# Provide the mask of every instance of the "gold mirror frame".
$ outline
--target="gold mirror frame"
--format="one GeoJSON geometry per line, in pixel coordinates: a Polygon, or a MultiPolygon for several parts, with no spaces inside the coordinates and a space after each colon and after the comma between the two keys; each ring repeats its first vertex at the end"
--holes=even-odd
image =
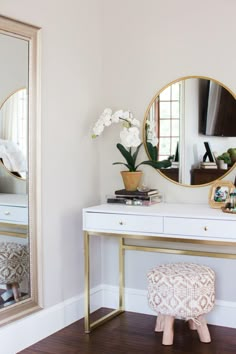
{"type": "Polygon", "coordinates": [[[28,179],[27,184],[28,190],[28,206],[29,210],[28,215],[28,230],[30,254],[30,297],[26,299],[0,310],[0,325],[2,325],[25,316],[42,308],[42,293],[40,257],[41,243],[40,244],[41,204],[41,157],[40,153],[41,149],[40,142],[40,84],[39,80],[40,68],[40,52],[39,48],[40,28],[2,16],[0,16],[0,34],[22,39],[27,41],[29,46],[29,83],[28,88],[29,92],[28,103],[29,104],[28,111],[28,179]]]}
{"type": "MultiPolygon", "coordinates": [[[[181,77],[167,84],[161,89],[157,92],[150,102],[145,112],[143,123],[143,140],[146,153],[149,159],[150,159],[150,155],[147,148],[146,139],[146,124],[151,107],[152,106],[154,102],[162,92],[172,85],[181,81],[189,79],[201,79],[210,80],[216,83],[224,88],[236,99],[236,94],[225,85],[219,81],[209,77],[205,76],[199,76],[195,75],[197,76],[187,76],[181,77]]],[[[234,163],[227,172],[226,172],[220,177],[218,177],[210,182],[201,184],[193,184],[195,185],[187,184],[175,181],[164,174],[161,170],[157,170],[158,173],[163,177],[169,181],[173,183],[181,186],[194,188],[207,186],[213,184],[216,180],[220,180],[225,177],[230,173],[232,172],[236,165],[236,163],[234,163]]]]}

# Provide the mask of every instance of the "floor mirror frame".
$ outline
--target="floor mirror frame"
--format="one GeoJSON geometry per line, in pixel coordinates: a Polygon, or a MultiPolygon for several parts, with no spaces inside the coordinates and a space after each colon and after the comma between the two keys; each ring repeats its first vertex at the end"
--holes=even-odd
{"type": "Polygon", "coordinates": [[[0,310],[0,326],[39,310],[42,308],[42,281],[41,258],[41,150],[40,139],[41,135],[40,106],[40,28],[12,19],[0,15],[0,34],[3,34],[26,40],[29,45],[29,71],[29,79],[28,83],[29,87],[29,94],[28,101],[29,105],[28,112],[28,181],[27,191],[28,189],[29,225],[28,231],[30,254],[30,297],[0,310]]]}

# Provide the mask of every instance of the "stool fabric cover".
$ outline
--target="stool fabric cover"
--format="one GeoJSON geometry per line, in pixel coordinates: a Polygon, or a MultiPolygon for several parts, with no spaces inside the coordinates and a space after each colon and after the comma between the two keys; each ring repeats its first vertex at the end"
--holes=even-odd
{"type": "Polygon", "coordinates": [[[29,253],[27,245],[22,245],[15,242],[0,242],[0,284],[20,283],[23,279],[29,276],[29,253]]]}
{"type": "Polygon", "coordinates": [[[194,319],[203,314],[208,312],[213,308],[215,300],[215,274],[213,270],[206,266],[192,263],[175,263],[171,264],[166,264],[158,266],[149,271],[147,276],[149,284],[148,287],[148,301],[150,306],[154,311],[163,315],[168,315],[186,319],[194,319]]]}

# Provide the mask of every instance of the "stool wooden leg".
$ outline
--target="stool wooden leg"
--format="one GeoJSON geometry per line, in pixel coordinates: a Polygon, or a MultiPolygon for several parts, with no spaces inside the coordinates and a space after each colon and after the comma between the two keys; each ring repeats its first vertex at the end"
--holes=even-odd
{"type": "Polygon", "coordinates": [[[189,320],[188,321],[188,322],[190,330],[197,330],[197,326],[195,322],[191,319],[189,320]]]}
{"type": "Polygon", "coordinates": [[[200,341],[204,343],[209,343],[211,342],[211,338],[207,324],[205,319],[204,316],[200,316],[196,319],[200,322],[200,325],[196,325],[198,334],[199,336],[200,341]]]}
{"type": "Polygon", "coordinates": [[[160,314],[157,316],[155,328],[155,332],[163,332],[164,328],[164,322],[165,316],[161,314],[160,314]]]}
{"type": "Polygon", "coordinates": [[[17,303],[20,299],[20,294],[21,296],[19,289],[19,284],[17,283],[12,283],[12,290],[14,298],[14,299],[17,303]]]}
{"type": "Polygon", "coordinates": [[[174,316],[165,315],[164,322],[164,328],[162,342],[163,345],[171,345],[173,344],[174,334],[174,316]]]}

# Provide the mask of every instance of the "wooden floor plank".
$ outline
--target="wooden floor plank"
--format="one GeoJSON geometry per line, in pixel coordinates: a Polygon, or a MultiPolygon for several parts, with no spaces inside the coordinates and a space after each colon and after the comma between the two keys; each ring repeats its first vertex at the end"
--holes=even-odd
{"type": "MultiPolygon", "coordinates": [[[[98,328],[89,334],[84,334],[84,324],[83,320],[78,321],[17,354],[139,354],[143,353],[148,354],[216,354],[236,354],[236,329],[232,329],[223,327],[209,325],[209,329],[212,337],[212,342],[208,344],[204,344],[200,342],[196,331],[191,331],[185,321],[175,320],[175,334],[173,346],[163,346],[161,343],[163,334],[154,332],[155,318],[154,316],[125,312],[98,328]]],[[[106,310],[99,310],[99,314],[106,313],[106,310]]]]}

